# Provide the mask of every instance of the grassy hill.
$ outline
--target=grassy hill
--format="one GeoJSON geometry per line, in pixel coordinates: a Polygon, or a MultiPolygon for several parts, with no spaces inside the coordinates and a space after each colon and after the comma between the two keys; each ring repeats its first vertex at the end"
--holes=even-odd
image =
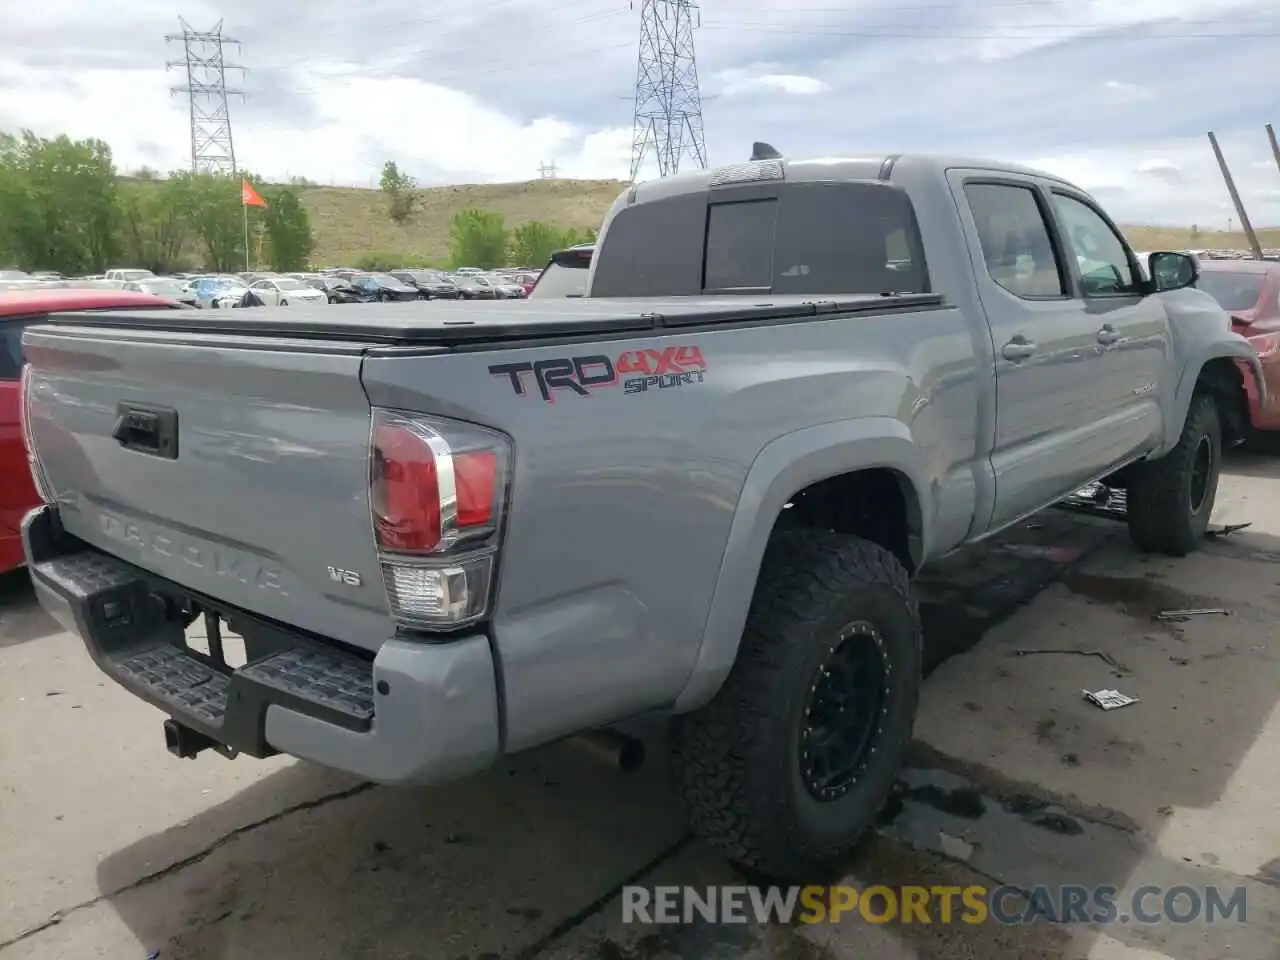
{"type": "MultiPolygon", "coordinates": [[[[448,256],[448,225],[455,212],[473,206],[502,214],[511,228],[533,219],[573,228],[598,227],[607,209],[626,185],[619,181],[582,181],[559,179],[500,184],[447,186],[421,189],[419,210],[411,222],[401,227],[389,220],[380,190],[322,186],[302,187],[302,198],[310,214],[317,242],[314,258],[318,264],[350,264],[365,253],[386,251],[412,255],[431,261],[445,261],[448,256]]],[[[1244,234],[1201,230],[1193,239],[1190,228],[1124,226],[1127,237],[1137,250],[1201,248],[1247,249],[1244,234]]],[[[1280,248],[1280,227],[1259,230],[1259,240],[1266,248],[1280,248]]]]}
{"type": "Polygon", "coordinates": [[[535,219],[566,228],[596,228],[625,185],[618,181],[580,181],[559,179],[482,185],[458,185],[420,189],[418,209],[411,221],[401,226],[388,219],[383,195],[378,190],[321,186],[301,188],[301,196],[310,216],[317,243],[313,258],[317,264],[350,264],[365,253],[384,251],[408,253],[433,262],[447,261],[449,220],[459,211],[474,207],[502,214],[510,229],[535,219]]]}

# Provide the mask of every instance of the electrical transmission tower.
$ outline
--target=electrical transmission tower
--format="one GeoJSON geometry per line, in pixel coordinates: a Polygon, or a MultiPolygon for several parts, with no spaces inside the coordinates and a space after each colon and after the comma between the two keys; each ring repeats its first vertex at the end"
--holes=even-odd
{"type": "Polygon", "coordinates": [[[166,35],[166,42],[182,41],[184,48],[184,59],[167,62],[168,69],[179,68],[185,70],[186,83],[171,88],[171,94],[186,93],[189,99],[190,121],[191,163],[193,172],[235,174],[237,169],[228,100],[231,96],[244,96],[243,91],[226,87],[227,71],[243,70],[243,66],[225,62],[224,46],[239,46],[239,41],[222,36],[222,20],[209,31],[196,31],[183,19],[179,17],[183,33],[166,35]]]}
{"type": "Polygon", "coordinates": [[[550,164],[540,163],[539,168],[540,179],[555,179],[557,176],[557,167],[554,161],[550,164]]]}
{"type": "Polygon", "coordinates": [[[701,168],[707,168],[707,161],[699,85],[693,36],[698,10],[693,0],[641,0],[641,31],[636,81],[631,168],[631,180],[635,181],[650,151],[655,155],[660,177],[678,173],[682,158],[689,158],[701,168]]]}

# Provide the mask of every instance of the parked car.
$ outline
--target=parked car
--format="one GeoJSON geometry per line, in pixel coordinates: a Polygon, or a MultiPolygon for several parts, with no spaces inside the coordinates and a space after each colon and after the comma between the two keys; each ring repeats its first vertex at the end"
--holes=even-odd
{"type": "Polygon", "coordinates": [[[409,285],[389,274],[381,273],[354,274],[348,281],[353,288],[379,301],[410,301],[419,299],[419,293],[417,288],[409,285]]]}
{"type": "Polygon", "coordinates": [[[440,272],[420,269],[391,270],[391,275],[404,283],[417,289],[422,299],[444,299],[455,300],[460,298],[459,288],[440,272]]]}
{"type": "Polygon", "coordinates": [[[151,294],[173,300],[194,307],[200,306],[197,296],[191,290],[188,284],[184,283],[176,278],[166,277],[154,277],[145,279],[124,282],[123,290],[151,294]]]}
{"type": "Polygon", "coordinates": [[[329,304],[329,298],[326,291],[317,289],[307,282],[293,278],[277,276],[258,280],[250,285],[250,291],[267,306],[288,306],[292,304],[304,304],[308,303],[329,304]]]}
{"type": "Polygon", "coordinates": [[[114,281],[129,282],[138,280],[151,278],[155,276],[154,272],[148,269],[136,268],[116,268],[105,271],[104,279],[114,281]]]}
{"type": "Polygon", "coordinates": [[[496,299],[522,299],[525,295],[524,288],[519,284],[499,274],[490,273],[488,274],[472,275],[471,279],[478,285],[491,287],[495,292],[496,299]]]}
{"type": "Polygon", "coordinates": [[[451,281],[459,291],[459,300],[473,300],[482,299],[493,300],[500,299],[496,288],[489,284],[481,282],[479,276],[475,274],[463,274],[455,273],[450,276],[451,281]]]}
{"type": "Polygon", "coordinates": [[[176,307],[173,301],[143,293],[71,288],[44,288],[0,292],[0,574],[24,564],[20,527],[23,516],[41,502],[27,458],[21,423],[20,383],[24,364],[21,339],[23,330],[53,312],[69,310],[83,311],[121,308],[140,309],[176,307]]]}
{"type": "Polygon", "coordinates": [[[1128,532],[1139,550],[1179,557],[1202,543],[1216,496],[1222,447],[1241,440],[1239,359],[1265,394],[1258,356],[1197,282],[1193,259],[1157,251],[1148,282],[1119,230],[1089,195],[1061,179],[1019,166],[942,157],[861,154],[857,159],[733,164],[630,185],[607,214],[585,299],[456,308],[435,303],[291,310],[286,339],[255,310],[225,316],[215,331],[184,317],[67,315],[28,330],[30,435],[50,504],[27,516],[23,537],[41,605],[82,638],[105,674],[164,713],[171,753],[290,754],[382,784],[431,784],[487,768],[513,753],[646,714],[670,716],[670,770],[696,832],[735,861],[786,883],[809,883],[846,859],[886,805],[909,747],[921,685],[923,636],[911,576],[934,559],[995,534],[1097,480],[1128,489],[1128,532]],[[248,663],[234,668],[217,652],[223,622],[245,641],[248,663]],[[186,626],[203,615],[210,655],[185,647],[186,626]],[[1074,253],[1108,266],[1082,274],[1074,253]]]}
{"type": "Polygon", "coordinates": [[[1280,431],[1280,262],[1264,260],[1206,260],[1199,262],[1200,274],[1197,286],[1216,300],[1231,317],[1233,328],[1254,346],[1261,361],[1267,387],[1265,399],[1252,389],[1252,380],[1245,378],[1250,424],[1257,431],[1280,431]]]}
{"type": "Polygon", "coordinates": [[[366,303],[376,301],[376,291],[357,290],[348,280],[336,275],[325,275],[317,278],[311,278],[305,281],[317,289],[322,290],[326,293],[329,303],[335,304],[366,303]]]}
{"type": "Polygon", "coordinates": [[[239,276],[227,274],[201,277],[191,283],[190,292],[194,294],[199,306],[206,309],[231,308],[239,306],[248,292],[248,284],[239,276]]]}
{"type": "Polygon", "coordinates": [[[595,243],[585,243],[555,252],[527,295],[532,298],[556,298],[579,297],[584,296],[595,243]]]}

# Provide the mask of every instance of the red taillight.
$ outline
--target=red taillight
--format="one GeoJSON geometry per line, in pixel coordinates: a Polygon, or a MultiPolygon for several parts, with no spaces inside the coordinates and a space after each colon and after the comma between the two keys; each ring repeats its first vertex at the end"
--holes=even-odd
{"type": "Polygon", "coordinates": [[[25,362],[20,373],[19,406],[20,426],[25,453],[33,483],[39,496],[46,502],[53,502],[52,492],[36,454],[30,416],[30,405],[31,401],[30,388],[31,365],[25,362]]]}
{"type": "Polygon", "coordinates": [[[480,450],[461,454],[454,457],[454,464],[457,504],[457,524],[462,528],[488,526],[494,519],[498,465],[498,455],[492,450],[480,450]]]}
{"type": "Polygon", "coordinates": [[[429,445],[408,427],[392,423],[381,423],[374,428],[372,494],[374,519],[379,545],[383,549],[400,552],[431,552],[440,542],[442,533],[440,496],[436,459],[429,445]]]}
{"type": "Polygon", "coordinates": [[[30,364],[23,363],[20,375],[20,421],[22,437],[29,459],[32,454],[32,448],[29,412],[28,408],[29,400],[30,364]]]}
{"type": "Polygon", "coordinates": [[[487,615],[502,508],[505,500],[510,450],[508,439],[493,431],[453,420],[374,409],[371,440],[370,505],[383,576],[393,616],[404,625],[430,629],[454,629],[487,615]]]}

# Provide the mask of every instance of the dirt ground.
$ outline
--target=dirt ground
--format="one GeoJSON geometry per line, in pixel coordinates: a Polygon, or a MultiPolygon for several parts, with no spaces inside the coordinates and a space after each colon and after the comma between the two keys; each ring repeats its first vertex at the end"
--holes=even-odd
{"type": "Polygon", "coordinates": [[[163,751],[159,715],[99,675],[80,645],[36,610],[21,575],[0,582],[0,955],[3,959],[322,960],[333,958],[664,960],[670,958],[1085,960],[1280,960],[1280,712],[1280,632],[1280,459],[1238,455],[1229,463],[1214,522],[1252,524],[1179,561],[1138,558],[1115,520],[1058,511],[934,568],[922,582],[930,665],[912,760],[880,828],[849,867],[849,884],[1047,887],[1110,884],[1122,904],[1140,886],[1245,889],[1247,917],[1205,922],[868,923],[858,919],[812,926],[701,923],[667,926],[622,923],[621,887],[747,882],[686,836],[655,742],[646,767],[623,775],[568,743],[537,751],[477,779],[424,792],[373,787],[290,759],[177,761],[163,751]],[[1111,686],[1140,701],[1108,712],[1085,701],[1081,692],[1111,686]],[[1225,608],[1168,621],[1161,611],[1225,608]]]}

